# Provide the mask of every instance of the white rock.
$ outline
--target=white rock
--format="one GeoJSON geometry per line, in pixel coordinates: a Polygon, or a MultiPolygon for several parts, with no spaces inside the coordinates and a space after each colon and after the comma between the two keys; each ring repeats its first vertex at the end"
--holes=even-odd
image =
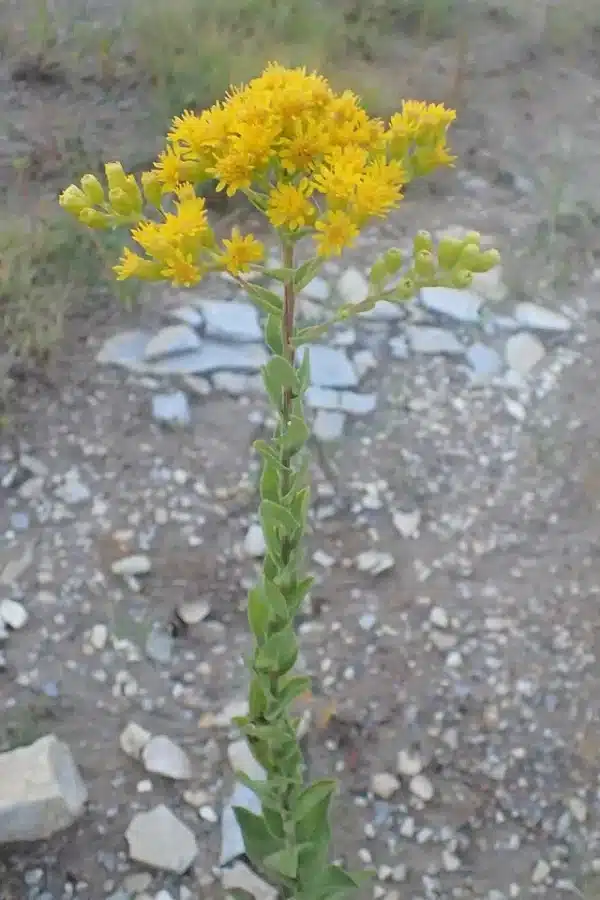
{"type": "Polygon", "coordinates": [[[420,510],[416,509],[411,512],[395,511],[392,517],[394,526],[401,536],[405,538],[414,538],[418,536],[421,519],[421,514],[420,510]]]}
{"type": "Polygon", "coordinates": [[[257,875],[243,862],[237,862],[232,866],[222,871],[222,883],[225,891],[243,890],[251,895],[257,900],[276,900],[277,896],[277,891],[266,883],[257,875]]]}
{"type": "Polygon", "coordinates": [[[337,288],[342,301],[345,303],[358,303],[364,301],[367,297],[369,293],[369,284],[367,279],[361,271],[353,267],[349,267],[343,274],[338,281],[337,288]]]}
{"type": "Polygon", "coordinates": [[[10,598],[6,598],[0,602],[0,619],[10,628],[14,630],[18,630],[24,627],[27,622],[29,617],[26,608],[19,602],[10,598]]]}
{"type": "Polygon", "coordinates": [[[407,750],[401,750],[397,755],[396,767],[399,774],[407,777],[411,777],[420,774],[424,767],[424,762],[420,754],[417,752],[412,753],[407,750]]]}
{"type": "Polygon", "coordinates": [[[68,828],[81,814],[87,801],[87,790],[82,780],[68,747],[54,735],[46,735],[28,746],[19,748],[0,754],[0,845],[13,842],[45,840],[58,831],[68,828]]]}
{"type": "Polygon", "coordinates": [[[359,571],[376,576],[381,574],[389,570],[394,567],[395,561],[392,555],[388,553],[374,550],[370,550],[359,554],[356,558],[356,564],[359,571]]]}
{"type": "Polygon", "coordinates": [[[432,286],[421,289],[420,302],[428,310],[465,323],[474,323],[478,321],[480,308],[482,304],[482,299],[471,291],[439,286],[432,286]]]}
{"type": "Polygon", "coordinates": [[[244,539],[244,550],[247,556],[251,558],[262,558],[266,552],[266,543],[261,525],[258,523],[252,523],[249,528],[244,539]]]}
{"type": "Polygon", "coordinates": [[[24,550],[21,556],[15,559],[10,559],[5,564],[0,574],[0,584],[4,586],[12,586],[16,584],[24,574],[30,566],[34,559],[33,546],[29,544],[24,550]]]}
{"type": "Polygon", "coordinates": [[[76,470],[72,470],[66,474],[62,485],[55,490],[56,497],[67,505],[79,505],[88,501],[91,497],[91,491],[81,480],[79,474],[76,470]]]}
{"type": "Polygon", "coordinates": [[[186,624],[191,626],[199,623],[205,619],[210,614],[211,608],[210,604],[206,601],[200,599],[193,601],[185,602],[179,605],[177,612],[182,621],[186,624]]]}
{"type": "Polygon", "coordinates": [[[427,802],[433,798],[434,794],[434,788],[432,782],[425,775],[417,774],[411,780],[409,786],[411,793],[422,801],[427,802]]]}
{"type": "Polygon", "coordinates": [[[576,821],[582,824],[586,821],[588,812],[587,807],[584,801],[577,797],[573,797],[569,799],[568,804],[569,809],[576,821]]]}
{"type": "Polygon", "coordinates": [[[505,360],[510,368],[522,376],[527,376],[541,361],[545,355],[545,349],[542,343],[534,335],[524,332],[520,332],[508,338],[505,347],[505,360]]]}
{"type": "Polygon", "coordinates": [[[201,344],[200,338],[188,325],[179,324],[170,326],[164,328],[149,341],[145,349],[144,358],[149,361],[153,361],[169,355],[183,353],[198,349],[201,344]]]}
{"type": "Polygon", "coordinates": [[[381,300],[370,310],[360,314],[361,318],[376,322],[392,322],[401,319],[405,316],[405,304],[401,302],[393,302],[385,300],[381,300]]]}
{"type": "Polygon", "coordinates": [[[442,629],[448,628],[450,624],[450,619],[447,612],[442,608],[438,606],[432,608],[429,617],[431,624],[436,627],[442,629]]]}
{"type": "Polygon", "coordinates": [[[148,574],[151,569],[151,562],[148,556],[141,554],[134,554],[112,562],[111,569],[113,574],[125,577],[139,576],[148,574]]]}
{"type": "Polygon", "coordinates": [[[237,783],[229,800],[224,806],[221,818],[221,847],[220,866],[226,865],[244,854],[245,848],[243,836],[235,815],[234,807],[243,807],[259,816],[261,812],[261,803],[256,794],[243,784],[237,783]]]}
{"type": "Polygon", "coordinates": [[[436,629],[432,629],[430,636],[431,641],[436,648],[441,652],[446,652],[455,647],[458,642],[458,639],[456,635],[450,632],[436,629]]]}
{"type": "Polygon", "coordinates": [[[356,351],[352,358],[353,365],[359,376],[360,379],[369,372],[377,368],[377,360],[371,350],[367,349],[356,351]]]}
{"type": "Polygon", "coordinates": [[[330,286],[326,280],[318,276],[316,276],[313,280],[302,289],[301,293],[309,299],[314,301],[323,303],[327,301],[331,292],[330,286]]]}
{"type": "Polygon", "coordinates": [[[442,853],[442,861],[445,871],[450,872],[454,872],[461,868],[461,860],[457,855],[446,849],[442,853]]]}
{"type": "Polygon", "coordinates": [[[535,330],[560,333],[571,330],[573,326],[571,321],[564,315],[557,313],[537,304],[530,302],[522,302],[517,305],[515,312],[515,318],[520,325],[535,330]]]}
{"type": "Polygon", "coordinates": [[[313,435],[316,440],[322,443],[329,443],[339,441],[343,435],[346,416],[343,412],[332,410],[321,410],[317,411],[313,423],[313,435]]]}
{"type": "Polygon", "coordinates": [[[391,773],[382,772],[373,775],[371,781],[371,788],[374,794],[384,800],[389,800],[398,789],[400,785],[399,780],[391,773]]]}
{"type": "Polygon", "coordinates": [[[182,874],[189,869],[197,855],[198,850],[195,838],[191,830],[174,815],[166,806],[161,804],[148,812],[138,813],[133,817],[125,835],[129,848],[129,855],[132,860],[149,866],[155,869],[182,874]]]}
{"type": "Polygon", "coordinates": [[[141,759],[142,752],[150,740],[152,736],[150,732],[134,722],[129,722],[122,731],[119,738],[119,743],[122,751],[128,756],[137,760],[141,759]]]}
{"type": "Polygon", "coordinates": [[[551,868],[548,862],[541,858],[536,864],[532,872],[531,878],[532,884],[539,884],[545,881],[550,873],[551,868]]]}
{"type": "Polygon", "coordinates": [[[89,643],[95,650],[100,651],[104,650],[106,646],[108,638],[108,629],[106,625],[102,623],[96,623],[90,631],[89,643]]]}
{"type": "Polygon", "coordinates": [[[473,273],[470,289],[487,301],[498,302],[504,300],[508,294],[508,288],[503,279],[503,272],[501,266],[497,266],[487,272],[483,273],[473,273]]]}
{"type": "Polygon", "coordinates": [[[240,771],[253,780],[265,780],[266,774],[264,769],[253,756],[247,743],[244,739],[240,739],[231,743],[228,747],[227,753],[230,765],[234,772],[240,771]]]}
{"type": "Polygon", "coordinates": [[[410,345],[413,352],[429,355],[448,355],[452,356],[464,354],[465,348],[451,331],[431,326],[411,325],[406,328],[406,334],[410,345]]]}
{"type": "Polygon", "coordinates": [[[144,747],[142,751],[142,761],[147,772],[157,774],[176,780],[184,780],[192,778],[192,770],[189,758],[185,752],[166,735],[158,735],[151,738],[144,747]]]}

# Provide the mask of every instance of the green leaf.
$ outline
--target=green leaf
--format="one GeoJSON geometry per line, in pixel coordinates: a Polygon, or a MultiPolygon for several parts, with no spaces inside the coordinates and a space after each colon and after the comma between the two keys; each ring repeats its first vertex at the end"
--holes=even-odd
{"type": "Polygon", "coordinates": [[[290,510],[279,504],[265,498],[260,504],[260,517],[262,522],[265,527],[270,527],[277,526],[282,528],[285,533],[294,533],[298,530],[299,524],[290,510]]]}
{"type": "Polygon", "coordinates": [[[282,410],[283,393],[283,389],[276,375],[266,365],[262,369],[263,381],[270,400],[272,405],[278,412],[282,410]]]}
{"type": "Polygon", "coordinates": [[[280,389],[285,389],[293,391],[296,395],[299,391],[300,385],[297,373],[292,364],[282,356],[273,356],[265,368],[267,377],[279,385],[280,389]]]}
{"type": "Polygon", "coordinates": [[[278,688],[278,699],[282,707],[287,707],[297,698],[303,695],[310,690],[311,684],[311,679],[305,676],[293,675],[288,675],[281,679],[278,688]]]}
{"type": "Polygon", "coordinates": [[[306,348],[301,355],[301,358],[297,370],[297,376],[303,393],[310,386],[310,351],[306,348]]]}
{"type": "Polygon", "coordinates": [[[270,855],[264,859],[264,865],[284,878],[295,879],[297,874],[298,866],[298,849],[295,847],[286,847],[270,855]]]}
{"type": "Polygon", "coordinates": [[[263,575],[262,582],[262,589],[266,598],[270,609],[274,616],[280,619],[287,620],[289,613],[286,598],[278,586],[270,579],[263,575]]]}
{"type": "Polygon", "coordinates": [[[296,272],[293,268],[277,267],[270,269],[265,269],[264,271],[265,275],[281,283],[286,284],[293,283],[296,272]]]}
{"type": "Polygon", "coordinates": [[[258,816],[246,809],[238,806],[233,808],[238,823],[243,835],[246,852],[252,863],[259,865],[267,857],[281,849],[281,842],[271,835],[262,817],[258,816]]]}
{"type": "Polygon", "coordinates": [[[281,461],[276,451],[272,445],[265,440],[259,439],[252,444],[254,448],[263,458],[267,458],[272,460],[281,466],[281,461]]]}
{"type": "Polygon", "coordinates": [[[251,680],[249,690],[249,718],[253,720],[260,719],[265,713],[268,705],[269,695],[266,689],[269,681],[258,674],[254,674],[251,680]]]}
{"type": "Polygon", "coordinates": [[[261,523],[267,551],[267,557],[264,564],[265,572],[270,558],[276,563],[275,570],[277,572],[277,566],[281,563],[282,541],[278,529],[271,521],[267,522],[264,519],[261,523]]]}
{"type": "Polygon", "coordinates": [[[268,637],[264,644],[257,649],[254,662],[255,667],[260,671],[282,675],[289,671],[295,664],[298,654],[298,648],[296,636],[292,627],[287,626],[280,631],[268,637]]]}
{"type": "Polygon", "coordinates": [[[269,807],[267,804],[263,803],[263,818],[269,830],[274,837],[280,840],[283,840],[285,836],[283,818],[279,810],[269,807]]]}
{"type": "Polygon", "coordinates": [[[299,523],[301,528],[304,528],[306,524],[310,503],[310,488],[307,486],[297,491],[290,505],[292,514],[299,523]]]}
{"type": "Polygon", "coordinates": [[[281,464],[270,458],[265,458],[261,475],[260,484],[260,498],[276,501],[280,498],[281,479],[280,474],[281,464]]]}
{"type": "Polygon", "coordinates": [[[286,451],[291,452],[294,456],[307,442],[311,433],[304,419],[294,415],[290,420],[286,429],[281,438],[282,446],[286,451]]]}
{"type": "Polygon", "coordinates": [[[252,633],[258,642],[262,643],[267,635],[269,622],[271,617],[268,602],[260,586],[255,586],[249,591],[248,600],[247,612],[249,623],[252,633]]]}
{"type": "Polygon", "coordinates": [[[303,579],[298,581],[292,590],[288,591],[286,595],[289,607],[292,614],[296,614],[297,610],[301,607],[303,602],[310,591],[314,583],[314,576],[308,576],[303,579]]]}
{"type": "Polygon", "coordinates": [[[282,324],[282,320],[281,315],[272,313],[267,316],[265,330],[266,343],[274,354],[283,355],[282,324]]]}
{"type": "Polygon", "coordinates": [[[294,817],[297,822],[303,819],[308,815],[324,801],[330,802],[331,799],[337,788],[337,782],[333,779],[322,779],[314,782],[301,792],[297,799],[295,804],[294,817]]]}
{"type": "Polygon", "coordinates": [[[300,265],[295,271],[293,281],[295,289],[299,291],[306,287],[311,282],[322,266],[322,262],[319,258],[314,258],[300,265]]]}
{"type": "Polygon", "coordinates": [[[315,886],[318,892],[317,896],[322,900],[333,900],[333,898],[339,898],[339,900],[357,889],[369,879],[369,875],[361,872],[351,873],[346,871],[339,866],[334,865],[330,865],[323,874],[315,886]]]}
{"type": "Polygon", "coordinates": [[[246,283],[245,288],[247,292],[259,308],[265,312],[271,314],[280,315],[283,307],[283,300],[278,294],[259,285],[250,283],[246,283]]]}

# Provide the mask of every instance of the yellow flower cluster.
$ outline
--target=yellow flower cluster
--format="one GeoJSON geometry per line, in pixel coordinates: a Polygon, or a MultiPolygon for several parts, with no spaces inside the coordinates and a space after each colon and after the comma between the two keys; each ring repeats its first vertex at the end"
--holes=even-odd
{"type": "Polygon", "coordinates": [[[118,277],[166,278],[180,285],[194,285],[208,270],[225,269],[237,277],[262,260],[265,250],[260,242],[236,229],[219,247],[208,224],[203,200],[196,196],[196,186],[211,178],[229,197],[241,191],[263,212],[271,225],[292,241],[311,234],[319,257],[336,255],[353,243],[360,230],[370,219],[386,216],[401,200],[403,187],[415,177],[452,163],[445,137],[456,113],[439,105],[407,101],[386,127],[382,121],[369,117],[352,91],[335,94],[324,77],[272,63],[248,85],[230,91],[224,101],[198,114],[186,111],[174,120],[165,148],[152,170],[141,178],[145,200],[159,210],[161,221],[143,218],[138,200],[133,203],[131,182],[116,205],[114,189],[109,191],[109,203],[98,211],[100,183],[95,183],[92,192],[72,186],[60,197],[63,205],[92,227],[108,226],[115,214],[135,225],[131,236],[146,256],[126,250],[116,270],[118,277]]]}

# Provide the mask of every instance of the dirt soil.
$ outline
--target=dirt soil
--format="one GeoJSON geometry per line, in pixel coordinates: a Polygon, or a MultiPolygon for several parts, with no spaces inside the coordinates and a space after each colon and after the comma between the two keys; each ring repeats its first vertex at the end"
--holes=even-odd
{"type": "MultiPolygon", "coordinates": [[[[453,142],[462,162],[455,172],[411,193],[401,213],[347,259],[365,270],[374,247],[400,242],[417,228],[476,227],[500,246],[512,302],[527,299],[574,312],[577,332],[545,360],[522,422],[508,416],[501,390],[471,391],[451,359],[394,361],[384,354],[370,379],[380,398],[376,413],[352,426],[335,458],[336,487],[315,467],[318,515],[308,545],[330,556],[301,627],[304,664],[316,681],[307,751],[311,772],[340,776],[335,851],[355,867],[371,859],[378,871],[378,897],[598,897],[600,890],[600,690],[598,605],[600,596],[600,425],[596,397],[600,352],[600,36],[590,35],[585,50],[566,55],[495,18],[473,36],[461,83],[462,103],[453,142]],[[434,798],[421,802],[404,776],[391,799],[373,795],[373,775],[397,772],[397,753],[404,749],[419,752],[434,798]],[[395,567],[377,577],[357,571],[355,556],[371,548],[393,554],[395,567]],[[392,520],[396,510],[420,512],[416,536],[402,538],[392,520]]],[[[26,627],[9,635],[0,680],[0,742],[8,748],[50,731],[68,741],[90,792],[89,810],[70,830],[46,843],[0,851],[0,898],[101,898],[121,888],[128,874],[145,869],[128,861],[124,834],[134,812],[164,802],[195,830],[198,858],[186,876],[152,873],[151,897],[163,887],[173,897],[218,897],[219,828],[183,801],[181,786],[155,777],[147,794],[143,767],[119,750],[119,733],[129,720],[173,738],[193,759],[194,780],[218,814],[232,784],[225,751],[232,733],[209,720],[243,694],[247,636],[243,596],[256,568],[242,547],[257,501],[251,490],[250,445],[265,408],[262,400],[211,394],[193,401],[191,428],[169,432],[153,424],[149,409],[150,384],[94,362],[101,341],[122,329],[161,322],[162,298],[127,311],[107,302],[70,322],[66,341],[47,371],[48,386],[27,374],[19,381],[15,420],[20,452],[39,462],[39,494],[11,477],[13,442],[7,442],[0,460],[0,569],[27,556],[18,594],[30,614],[26,627]],[[153,565],[136,590],[110,571],[117,557],[146,552],[153,565]],[[91,491],[89,501],[65,510],[54,493],[72,467],[91,491]],[[155,623],[171,629],[174,648],[165,665],[148,659],[143,648],[155,623]],[[197,626],[183,629],[174,612],[181,602],[201,598],[210,605],[210,616],[197,626]],[[141,650],[134,661],[123,644],[91,650],[88,630],[99,623],[141,650]]],[[[19,79],[4,70],[0,114],[25,131],[41,121],[84,122],[103,157],[113,157],[114,111],[89,106],[93,81],[80,96],[60,81],[19,79]]],[[[429,47],[406,92],[434,98],[446,94],[454,60],[451,41],[429,47]]],[[[399,42],[388,80],[396,85],[415,57],[412,46],[399,42]]]]}

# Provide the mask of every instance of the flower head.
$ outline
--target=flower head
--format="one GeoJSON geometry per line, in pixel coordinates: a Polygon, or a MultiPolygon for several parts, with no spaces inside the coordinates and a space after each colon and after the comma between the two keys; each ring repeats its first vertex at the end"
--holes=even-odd
{"type": "Polygon", "coordinates": [[[316,221],[315,226],[317,233],[315,240],[318,256],[325,257],[340,255],[344,249],[352,245],[358,235],[359,230],[353,218],[342,210],[334,210],[326,213],[323,217],[316,221]]]}
{"type": "Polygon", "coordinates": [[[302,179],[297,185],[290,183],[280,183],[270,192],[266,214],[271,224],[276,228],[282,227],[292,231],[302,228],[313,221],[315,216],[315,208],[310,199],[314,186],[306,179],[302,179]]]}
{"type": "Polygon", "coordinates": [[[223,251],[215,256],[219,267],[224,269],[231,274],[235,276],[248,272],[253,264],[259,263],[264,257],[265,251],[263,245],[250,234],[243,236],[238,228],[233,227],[230,239],[223,239],[223,251]]]}

